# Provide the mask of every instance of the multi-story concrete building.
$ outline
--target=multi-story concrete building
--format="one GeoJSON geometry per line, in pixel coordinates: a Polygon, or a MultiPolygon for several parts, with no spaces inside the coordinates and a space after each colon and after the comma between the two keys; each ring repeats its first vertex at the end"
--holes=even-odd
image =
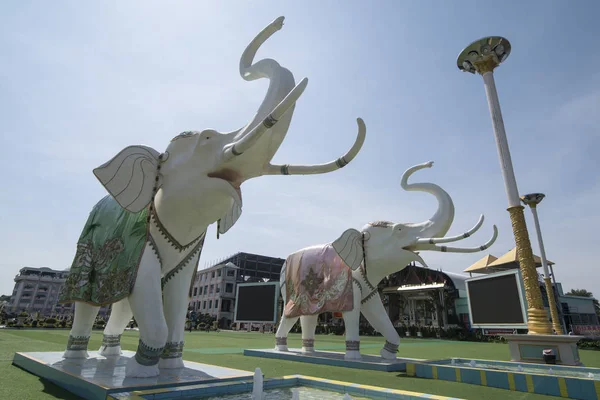
{"type": "MultiPolygon", "coordinates": [[[[46,267],[37,268],[31,267],[23,267],[15,278],[15,284],[13,292],[6,311],[12,313],[17,313],[24,311],[31,313],[39,312],[41,316],[60,315],[68,315],[73,313],[73,304],[58,304],[58,294],[65,281],[69,271],[54,270],[46,267]]],[[[107,311],[107,307],[102,307],[100,311],[99,315],[104,315],[107,311]]]]}
{"type": "Polygon", "coordinates": [[[197,313],[209,314],[215,317],[222,328],[230,327],[233,322],[236,297],[236,287],[237,283],[265,282],[279,280],[281,269],[285,260],[283,259],[245,253],[238,253],[206,269],[199,270],[196,276],[189,306],[197,313]]]}
{"type": "Polygon", "coordinates": [[[63,271],[55,270],[45,267],[38,268],[26,267],[21,269],[19,274],[15,278],[15,284],[11,299],[8,308],[9,312],[18,313],[22,311],[26,311],[30,313],[38,312],[42,315],[47,315],[59,313],[72,313],[72,304],[66,305],[57,309],[58,294],[65,281],[68,271],[63,271]]]}

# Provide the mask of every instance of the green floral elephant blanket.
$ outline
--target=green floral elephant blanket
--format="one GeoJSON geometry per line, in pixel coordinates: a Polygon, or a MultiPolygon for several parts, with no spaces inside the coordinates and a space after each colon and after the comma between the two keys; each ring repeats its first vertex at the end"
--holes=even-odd
{"type": "Polygon", "coordinates": [[[149,206],[137,213],[130,212],[122,208],[111,195],[107,195],[94,206],[87,221],[77,244],[77,250],[68,276],[59,296],[59,303],[65,303],[79,301],[98,306],[114,303],[128,296],[132,291],[145,245],[149,237],[149,206]]]}

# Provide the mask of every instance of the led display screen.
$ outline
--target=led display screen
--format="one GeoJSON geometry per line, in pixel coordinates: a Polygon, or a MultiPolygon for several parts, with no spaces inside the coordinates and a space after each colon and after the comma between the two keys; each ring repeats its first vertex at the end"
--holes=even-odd
{"type": "Polygon", "coordinates": [[[278,297],[278,285],[270,283],[256,285],[256,284],[249,285],[239,284],[237,288],[238,292],[236,303],[236,309],[235,320],[241,322],[255,322],[276,323],[276,301],[278,297]]]}
{"type": "Polygon", "coordinates": [[[477,325],[520,324],[525,324],[525,319],[521,303],[517,280],[519,276],[514,274],[500,276],[468,281],[468,293],[471,310],[472,324],[477,325]]]}

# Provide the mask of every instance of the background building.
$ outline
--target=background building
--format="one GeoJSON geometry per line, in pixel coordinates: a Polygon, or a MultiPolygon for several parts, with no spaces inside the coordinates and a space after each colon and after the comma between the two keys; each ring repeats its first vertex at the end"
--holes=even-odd
{"type": "Polygon", "coordinates": [[[383,301],[391,321],[396,326],[429,326],[445,328],[467,324],[469,320],[467,295],[465,281],[469,276],[440,270],[429,269],[412,264],[400,271],[389,276],[381,282],[379,286],[383,301]]]}
{"type": "Polygon", "coordinates": [[[16,313],[23,311],[30,313],[38,312],[42,315],[47,316],[58,313],[72,313],[72,304],[65,305],[62,307],[57,307],[58,294],[65,281],[68,271],[63,271],[55,270],[45,267],[38,268],[26,267],[21,269],[15,279],[15,284],[8,308],[9,312],[16,313]]]}
{"type": "MultiPolygon", "coordinates": [[[[45,267],[38,268],[30,267],[23,267],[15,278],[15,284],[11,298],[6,309],[6,313],[18,313],[25,311],[31,313],[39,312],[41,316],[54,316],[69,315],[73,313],[73,304],[57,304],[59,292],[64,283],[69,272],[68,270],[55,270],[45,267]]],[[[99,315],[106,315],[107,311],[107,307],[101,307],[99,315]]]]}
{"type": "MultiPolygon", "coordinates": [[[[519,269],[519,263],[515,248],[498,258],[492,255],[487,255],[465,270],[469,275],[425,268],[412,264],[398,272],[388,276],[379,285],[380,293],[390,319],[395,326],[415,326],[422,327],[429,326],[447,328],[455,326],[470,327],[471,323],[469,315],[468,298],[465,281],[475,274],[491,274],[512,269],[519,269]]],[[[593,297],[572,296],[564,294],[561,283],[555,281],[553,268],[551,269],[553,285],[561,316],[561,322],[568,332],[572,331],[575,333],[600,332],[599,321],[596,311],[593,297]]],[[[539,284],[544,305],[550,319],[548,298],[543,278],[539,274],[539,284]]],[[[541,258],[534,256],[537,267],[541,267],[541,258]]],[[[549,260],[550,266],[555,265],[549,260]]]]}
{"type": "Polygon", "coordinates": [[[196,275],[189,307],[197,313],[210,314],[216,318],[220,328],[228,328],[233,324],[236,296],[236,287],[238,283],[278,281],[280,276],[281,269],[285,259],[276,258],[241,252],[216,263],[207,269],[199,270],[196,275]]]}

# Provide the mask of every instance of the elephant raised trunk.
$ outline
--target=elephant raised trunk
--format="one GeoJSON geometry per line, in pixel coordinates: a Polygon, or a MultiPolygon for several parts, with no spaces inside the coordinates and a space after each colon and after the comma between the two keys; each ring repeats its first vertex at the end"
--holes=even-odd
{"type": "Polygon", "coordinates": [[[454,205],[452,200],[448,193],[436,184],[430,183],[416,183],[408,184],[408,178],[415,172],[424,168],[430,168],[434,165],[432,161],[409,168],[403,175],[401,181],[402,188],[408,191],[420,191],[430,193],[434,195],[438,202],[438,208],[433,216],[428,220],[421,223],[410,225],[413,227],[421,229],[420,237],[430,238],[443,236],[447,233],[454,219],[454,205]]]}
{"type": "Polygon", "coordinates": [[[327,163],[312,165],[272,165],[270,161],[280,146],[286,135],[291,121],[296,102],[306,87],[308,79],[304,78],[296,86],[293,74],[273,59],[264,59],[253,63],[256,53],[262,44],[274,33],[282,28],[284,17],[279,17],[259,33],[251,43],[246,48],[240,60],[240,74],[244,80],[250,81],[262,78],[270,79],[269,86],[265,97],[255,116],[243,129],[230,133],[234,139],[223,148],[223,163],[233,164],[224,168],[243,171],[235,183],[238,185],[245,180],[262,175],[296,175],[321,174],[334,171],[347,165],[359,152],[364,142],[366,135],[366,128],[362,119],[357,118],[358,134],[354,144],[342,157],[327,163]],[[262,160],[262,165],[247,166],[249,158],[255,165],[257,160],[262,160]],[[245,153],[246,157],[238,157],[245,153]]]}
{"type": "Polygon", "coordinates": [[[434,194],[438,200],[439,205],[437,210],[433,217],[426,221],[418,224],[406,224],[411,228],[416,228],[420,231],[419,236],[414,243],[406,247],[407,250],[416,251],[423,250],[462,253],[472,253],[482,251],[490,247],[496,240],[498,233],[497,227],[493,225],[493,235],[491,239],[483,245],[471,248],[461,248],[442,246],[436,246],[436,244],[455,242],[469,237],[481,227],[484,221],[484,216],[481,215],[476,225],[468,231],[462,234],[449,237],[443,237],[448,231],[453,221],[454,215],[454,206],[451,198],[448,193],[436,184],[428,183],[422,183],[408,184],[407,181],[409,176],[416,171],[425,168],[431,168],[434,162],[428,162],[410,168],[402,175],[401,186],[408,191],[422,191],[434,194]]]}

